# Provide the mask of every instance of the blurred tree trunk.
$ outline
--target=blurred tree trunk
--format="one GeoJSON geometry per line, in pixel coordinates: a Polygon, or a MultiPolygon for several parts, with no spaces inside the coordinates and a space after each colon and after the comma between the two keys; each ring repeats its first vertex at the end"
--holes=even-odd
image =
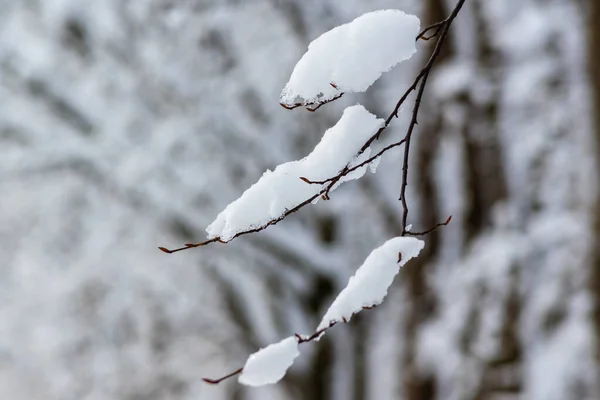
{"type": "MultiPolygon", "coordinates": [[[[592,0],[589,3],[590,11],[588,19],[589,39],[589,70],[591,86],[594,103],[591,109],[594,119],[596,138],[596,152],[597,170],[600,171],[600,21],[600,1],[592,0]]],[[[593,293],[595,293],[595,304],[594,315],[596,330],[597,359],[600,364],[600,194],[597,193],[596,209],[595,216],[595,254],[594,263],[591,274],[591,284],[593,293]]]]}
{"type": "MultiPolygon", "coordinates": [[[[572,287],[571,281],[581,274],[592,274],[593,290],[600,305],[600,205],[596,206],[596,225],[591,252],[596,252],[595,266],[586,261],[570,260],[560,267],[563,278],[556,278],[551,271],[561,253],[556,247],[577,246],[577,239],[568,237],[555,245],[546,241],[561,225],[548,224],[538,240],[532,236],[541,220],[551,221],[555,214],[585,215],[586,192],[578,188],[566,189],[585,172],[585,167],[562,168],[553,165],[565,147],[572,146],[577,155],[582,154],[586,135],[585,124],[567,129],[570,119],[576,120],[577,105],[558,123],[548,122],[556,113],[555,108],[570,101],[578,90],[572,79],[577,63],[568,64],[572,55],[568,30],[557,27],[538,32],[539,40],[530,41],[524,29],[521,42],[506,42],[510,23],[521,24],[518,29],[534,27],[536,7],[543,5],[572,12],[564,24],[575,23],[583,13],[576,2],[528,1],[512,6],[486,0],[474,0],[467,3],[452,28],[452,42],[447,45],[432,74],[414,147],[409,185],[416,193],[419,228],[426,228],[446,219],[445,208],[454,212],[452,225],[427,236],[425,252],[403,271],[402,278],[409,296],[405,318],[405,342],[402,398],[413,400],[434,398],[489,399],[498,396],[537,396],[539,387],[524,378],[523,372],[532,367],[528,335],[552,348],[554,337],[569,330],[569,318],[579,318],[573,306],[586,291],[586,287],[572,287]],[[469,271],[469,261],[476,249],[491,244],[486,241],[498,234],[499,243],[509,243],[508,231],[528,242],[527,257],[511,252],[511,246],[496,256],[508,258],[501,276],[507,286],[494,295],[498,278],[487,278],[485,270],[491,266],[482,259],[472,265],[477,271],[469,271]],[[459,362],[451,376],[443,376],[436,364],[424,367],[422,337],[430,327],[445,320],[444,315],[454,319],[461,318],[454,333],[451,329],[441,329],[437,334],[457,337],[449,354],[439,353],[433,363],[459,362]],[[461,313],[455,314],[461,296],[456,292],[445,298],[438,285],[447,285],[445,276],[455,276],[468,299],[461,313]],[[529,135],[542,135],[544,145],[534,149],[522,165],[515,166],[514,151],[526,151],[524,139],[529,135]],[[541,304],[537,293],[555,288],[566,296],[541,304]],[[497,312],[500,320],[492,339],[485,321],[491,312],[497,312]],[[520,85],[531,85],[531,93],[519,93],[514,83],[519,75],[528,76],[520,85]],[[456,208],[443,203],[450,200],[448,186],[461,195],[456,208]],[[547,73],[536,75],[537,61],[551,65],[547,73]],[[484,354],[477,347],[483,341],[493,342],[492,350],[484,354]],[[460,277],[473,273],[482,276],[472,285],[460,277]],[[494,298],[496,311],[486,308],[485,298],[494,298]],[[454,158],[447,159],[448,143],[453,146],[454,158]],[[466,79],[455,73],[462,68],[469,71],[466,79]],[[531,314],[538,306],[544,310],[537,316],[531,314]],[[520,45],[531,46],[530,52],[519,49],[520,45]],[[539,121],[545,121],[532,132],[531,127],[539,121]],[[521,135],[511,140],[511,129],[521,135]],[[458,172],[448,173],[456,162],[458,172]],[[532,286],[532,278],[541,282],[532,286]],[[451,90],[439,90],[440,85],[451,90]],[[443,271],[447,266],[455,271],[443,271]]],[[[600,35],[600,2],[592,1],[591,9],[590,68],[595,91],[596,143],[600,143],[600,35]]],[[[424,26],[445,18],[453,1],[427,0],[424,26]]],[[[575,375],[563,378],[573,386],[572,399],[593,392],[593,379],[575,375]]],[[[595,313],[596,324],[594,337],[600,332],[600,309],[597,305],[595,313]]]]}
{"type": "MultiPolygon", "coordinates": [[[[427,237],[428,245],[423,251],[419,258],[410,263],[405,269],[402,276],[406,286],[408,305],[406,309],[405,324],[406,345],[403,361],[404,365],[403,376],[404,395],[409,400],[435,398],[435,382],[434,377],[420,374],[417,367],[417,352],[418,327],[435,312],[435,297],[427,283],[427,268],[439,248],[439,231],[434,231],[427,237]]],[[[442,218],[438,213],[439,207],[437,203],[434,162],[438,147],[441,131],[438,118],[427,115],[420,119],[436,122],[423,122],[417,133],[419,137],[413,148],[413,153],[418,153],[411,161],[412,171],[418,173],[418,178],[413,178],[409,185],[414,185],[419,195],[421,212],[418,218],[424,227],[434,226],[442,218]]],[[[442,20],[447,17],[449,11],[444,0],[427,0],[423,22],[424,27],[442,20]]],[[[455,54],[451,40],[447,41],[436,61],[438,65],[442,64],[455,54]]],[[[433,45],[430,45],[427,54],[423,57],[422,64],[426,63],[433,49],[433,45]]],[[[436,43],[434,38],[430,44],[436,43]]],[[[424,109],[430,111],[429,106],[424,109]]]]}
{"type": "MultiPolygon", "coordinates": [[[[448,217],[438,211],[443,207],[437,202],[444,199],[438,182],[439,176],[436,160],[440,153],[444,135],[456,134],[463,146],[464,180],[461,185],[465,191],[465,209],[459,222],[460,215],[453,220],[453,224],[459,224],[464,232],[463,253],[468,245],[491,225],[494,206],[507,196],[498,131],[498,112],[499,85],[492,71],[499,58],[490,45],[490,28],[481,14],[481,2],[474,1],[467,4],[452,29],[452,34],[437,62],[436,69],[463,57],[455,48],[465,30],[459,30],[459,25],[472,25],[472,52],[478,79],[490,89],[488,96],[483,99],[467,87],[440,101],[431,93],[432,87],[428,87],[426,115],[418,133],[414,172],[419,175],[413,178],[420,204],[419,220],[423,228],[432,226],[448,217]],[[462,125],[454,132],[448,131],[443,111],[450,108],[460,109],[466,116],[462,125]]],[[[435,289],[427,284],[427,276],[434,273],[432,264],[441,251],[440,231],[435,231],[425,239],[428,244],[424,254],[405,270],[404,278],[407,283],[410,296],[410,306],[407,317],[407,339],[405,360],[406,364],[404,376],[406,398],[413,400],[442,398],[444,393],[438,393],[439,383],[434,375],[419,373],[416,352],[418,348],[416,341],[420,326],[436,316],[436,303],[441,300],[435,296],[435,289]]],[[[460,346],[462,357],[470,358],[469,348],[477,332],[477,322],[479,311],[474,305],[464,327],[460,346]]],[[[425,26],[444,19],[451,10],[445,0],[427,0],[425,26]]],[[[504,346],[511,348],[504,360],[490,362],[487,368],[492,369],[518,361],[518,345],[514,344],[513,326],[507,326],[504,346]]],[[[506,307],[514,314],[518,309],[516,296],[506,307]]],[[[488,389],[482,382],[479,392],[483,393],[488,389]]]]}

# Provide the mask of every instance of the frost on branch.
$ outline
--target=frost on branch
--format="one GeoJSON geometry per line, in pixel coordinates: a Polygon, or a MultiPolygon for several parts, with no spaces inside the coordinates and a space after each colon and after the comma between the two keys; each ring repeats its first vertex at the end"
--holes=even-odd
{"type": "Polygon", "coordinates": [[[399,270],[406,262],[418,255],[425,245],[423,241],[413,237],[397,237],[387,241],[380,247],[372,251],[363,264],[350,279],[348,285],[337,297],[329,308],[316,330],[326,329],[333,322],[349,321],[352,315],[360,311],[365,307],[372,307],[381,303],[399,270]]]}
{"type": "Polygon", "coordinates": [[[249,356],[238,380],[242,384],[250,386],[258,386],[276,383],[283,378],[288,368],[292,365],[294,360],[299,354],[297,339],[293,335],[275,344],[270,345],[249,356]]]}
{"type": "MultiPolygon", "coordinates": [[[[206,229],[210,239],[217,237],[224,241],[230,240],[239,232],[260,227],[283,216],[286,212],[321,192],[325,185],[312,185],[302,181],[299,177],[307,177],[313,180],[324,180],[336,175],[345,167],[356,160],[362,145],[383,125],[384,121],[371,114],[363,106],[357,105],[346,109],[337,124],[326,131],[321,141],[308,156],[300,160],[279,165],[274,171],[267,170],[259,180],[242,194],[242,196],[227,206],[206,229]]],[[[344,177],[343,180],[358,179],[366,172],[366,166],[344,177]]],[[[360,154],[360,159],[369,155],[370,149],[360,154]]]]}
{"type": "Polygon", "coordinates": [[[416,51],[415,38],[420,28],[420,21],[416,16],[407,14],[399,10],[381,10],[364,14],[351,22],[332,29],[310,43],[307,51],[296,65],[288,82],[282,92],[280,99],[281,104],[290,107],[300,104],[311,104],[328,101],[345,92],[363,92],[377,80],[382,74],[401,62],[410,58],[416,51]]]}

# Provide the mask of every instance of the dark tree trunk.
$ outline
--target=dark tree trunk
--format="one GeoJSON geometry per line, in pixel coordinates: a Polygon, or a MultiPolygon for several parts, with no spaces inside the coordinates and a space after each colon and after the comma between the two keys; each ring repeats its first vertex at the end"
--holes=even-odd
{"type": "MultiPolygon", "coordinates": [[[[600,171],[600,21],[600,2],[593,0],[589,0],[589,6],[590,10],[588,20],[589,42],[589,70],[592,94],[594,103],[591,108],[594,119],[596,138],[595,137],[597,170],[600,171]]],[[[595,297],[594,318],[596,330],[596,337],[597,359],[600,364],[600,194],[597,194],[597,198],[595,210],[595,251],[593,264],[591,270],[591,287],[595,297]]]]}

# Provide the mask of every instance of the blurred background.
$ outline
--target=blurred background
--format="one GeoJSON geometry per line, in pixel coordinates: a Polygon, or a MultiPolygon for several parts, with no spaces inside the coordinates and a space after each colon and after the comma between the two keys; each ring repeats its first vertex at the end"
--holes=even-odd
{"type": "MultiPolygon", "coordinates": [[[[311,333],[334,297],[372,249],[400,232],[400,149],[389,152],[376,173],[338,189],[329,201],[308,207],[273,228],[220,245],[169,255],[159,252],[157,245],[172,247],[205,238],[204,228],[266,169],[305,156],[340,116],[344,107],[358,102],[385,118],[431,52],[434,41],[418,43],[418,55],[386,75],[364,95],[350,95],[313,113],[285,110],[278,105],[279,93],[309,42],[328,29],[375,9],[396,8],[421,16],[423,26],[446,18],[456,0],[134,0],[0,0],[0,399],[17,400],[311,399],[315,400],[526,399],[545,400],[600,399],[600,377],[600,204],[598,200],[600,124],[600,2],[592,0],[467,0],[429,81],[411,154],[409,221],[419,231],[453,215],[452,224],[427,236],[425,252],[402,270],[383,305],[333,329],[321,342],[303,346],[301,356],[280,384],[260,389],[242,388],[235,379],[217,386],[202,384],[201,376],[218,377],[241,367],[249,353],[296,332],[311,333]]],[[[409,106],[378,145],[404,136],[409,106]]]]}

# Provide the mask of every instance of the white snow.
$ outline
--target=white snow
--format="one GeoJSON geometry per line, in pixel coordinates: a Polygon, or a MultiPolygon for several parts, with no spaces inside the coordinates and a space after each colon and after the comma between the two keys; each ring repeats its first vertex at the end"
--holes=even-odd
{"type": "MultiPolygon", "coordinates": [[[[240,387],[236,379],[216,386],[204,385],[198,378],[230,371],[232,359],[244,362],[253,343],[269,344],[297,332],[311,332],[320,322],[305,302],[323,276],[337,285],[330,304],[369,252],[389,239],[402,212],[396,198],[401,172],[396,155],[386,156],[367,186],[352,183],[301,216],[238,244],[160,257],[149,246],[176,245],[192,239],[269,168],[306,156],[325,130],[341,118],[341,103],[321,108],[317,114],[284,112],[276,99],[312,38],[371,10],[396,8],[421,16],[428,2],[411,0],[279,1],[213,1],[207,8],[190,1],[173,2],[167,9],[160,0],[132,2],[63,0],[35,2],[0,0],[0,98],[7,99],[0,108],[0,301],[0,399],[63,400],[80,393],[87,400],[151,397],[224,400],[237,396],[249,400],[292,400],[295,385],[275,384],[260,388],[240,387]],[[335,242],[324,242],[317,229],[331,217],[336,226],[335,242]],[[70,20],[81,23],[83,38],[69,34],[70,20]],[[80,127],[86,119],[94,128],[88,135],[80,127]],[[170,12],[185,19],[175,28],[170,12]]],[[[437,307],[417,325],[407,326],[406,316],[419,304],[406,286],[393,284],[384,302],[368,315],[369,329],[336,328],[334,340],[302,346],[293,367],[300,375],[312,370],[324,345],[329,347],[330,361],[317,372],[328,377],[327,400],[353,399],[353,382],[360,379],[366,398],[382,400],[401,398],[403,382],[395,378],[412,373],[434,380],[440,399],[475,398],[482,389],[500,388],[489,396],[543,400],[600,399],[594,321],[579,302],[589,294],[590,261],[599,242],[592,225],[599,176],[587,59],[586,10],[576,1],[525,1],[487,0],[476,13],[467,3],[451,27],[452,53],[433,69],[427,89],[431,103],[420,115],[441,128],[435,135],[415,135],[413,161],[430,167],[409,170],[411,182],[430,179],[434,200],[410,183],[411,223],[428,228],[425,207],[435,207],[436,216],[453,215],[452,223],[438,231],[439,241],[427,266],[427,291],[437,307]],[[508,188],[498,205],[498,220],[477,231],[470,225],[474,189],[486,190],[487,175],[468,173],[474,144],[492,152],[496,141],[508,188]],[[513,346],[503,344],[510,329],[521,357],[498,369],[495,361],[513,346]],[[483,37],[491,40],[493,64],[479,51],[483,37]],[[555,328],[548,331],[544,322],[561,309],[555,328]],[[517,374],[516,386],[506,386],[505,372],[517,374]],[[481,111],[489,106],[498,112],[492,121],[481,111]]],[[[369,103],[388,111],[418,72],[424,51],[386,73],[368,91],[369,103]]],[[[390,126],[400,134],[411,115],[405,113],[390,126]]],[[[372,153],[395,140],[390,134],[374,145],[372,153]]],[[[349,92],[342,101],[359,101],[349,92]]],[[[314,382],[306,381],[306,390],[314,391],[314,382]]],[[[431,49],[433,42],[416,44],[431,49]]]]}
{"type": "Polygon", "coordinates": [[[283,378],[288,368],[292,365],[295,358],[299,355],[298,344],[297,340],[293,335],[279,342],[266,347],[249,356],[241,374],[237,380],[242,384],[252,386],[259,386],[276,383],[283,378]]]}
{"type": "Polygon", "coordinates": [[[407,14],[399,10],[381,10],[364,14],[351,22],[332,29],[311,42],[307,51],[296,65],[288,82],[282,92],[280,102],[290,106],[298,102],[308,103],[328,100],[343,92],[363,92],[375,82],[382,74],[401,62],[410,58],[416,51],[415,38],[420,28],[420,21],[416,16],[407,14]]]}
{"type": "Polygon", "coordinates": [[[397,237],[387,241],[383,245],[372,251],[363,264],[350,279],[347,286],[337,297],[327,311],[316,330],[324,329],[334,321],[350,320],[352,315],[361,311],[363,307],[369,307],[380,304],[387,294],[388,289],[402,266],[408,261],[418,255],[424,246],[424,241],[412,237],[397,237]]]}
{"type": "MultiPolygon", "coordinates": [[[[363,144],[383,125],[384,121],[370,113],[359,104],[346,109],[337,124],[326,131],[321,141],[308,156],[300,160],[281,164],[273,171],[267,170],[257,182],[244,192],[242,196],[227,206],[207,228],[209,238],[219,237],[226,241],[232,239],[238,232],[259,227],[282,216],[286,211],[293,208],[321,191],[326,186],[306,183],[300,177],[320,181],[334,176],[346,166],[354,160],[363,144]]],[[[345,180],[358,179],[366,172],[366,166],[343,178],[345,180]]],[[[368,150],[359,156],[363,157],[369,154],[368,150]]]]}

